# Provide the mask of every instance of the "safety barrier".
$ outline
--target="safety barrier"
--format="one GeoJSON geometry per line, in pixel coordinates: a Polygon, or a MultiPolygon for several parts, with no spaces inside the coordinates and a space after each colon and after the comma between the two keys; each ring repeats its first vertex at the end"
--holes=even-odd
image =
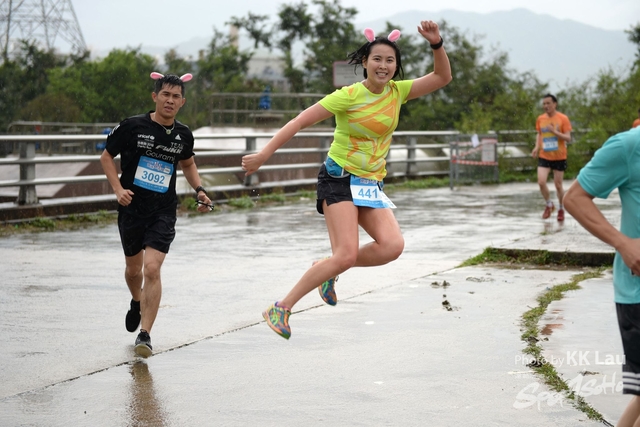
{"type": "MultiPolygon", "coordinates": [[[[208,176],[213,183],[216,176],[234,177],[235,183],[208,185],[208,189],[218,200],[229,194],[242,192],[253,196],[265,193],[274,188],[298,188],[314,186],[317,170],[326,157],[333,136],[333,132],[300,132],[286,146],[277,151],[269,162],[261,167],[258,173],[245,177],[239,159],[247,153],[255,152],[272,137],[274,133],[196,134],[196,151],[200,174],[206,182],[208,176]],[[201,165],[200,159],[208,159],[210,164],[201,165]],[[296,144],[296,140],[305,140],[300,144],[296,144]]],[[[75,144],[103,147],[107,135],[0,135],[0,146],[19,147],[19,152],[0,159],[0,172],[6,167],[14,169],[9,173],[0,173],[0,179],[0,190],[4,190],[6,202],[8,193],[17,191],[17,196],[12,203],[17,206],[36,206],[41,203],[37,191],[41,186],[100,183],[101,191],[83,196],[102,196],[113,200],[113,195],[99,166],[95,167],[95,173],[87,175],[36,176],[36,166],[48,164],[65,166],[68,170],[71,164],[82,162],[99,165],[100,154],[82,155],[48,154],[42,151],[43,146],[50,152],[52,145],[67,146],[75,144]]],[[[451,142],[461,140],[461,134],[456,131],[399,131],[394,133],[393,140],[387,160],[388,178],[416,178],[428,176],[445,177],[451,174],[451,142]]],[[[503,152],[518,145],[524,145],[528,143],[500,143],[503,152]]],[[[179,194],[186,194],[192,190],[183,186],[177,190],[179,194]]],[[[511,153],[511,158],[525,158],[523,155],[511,153]]],[[[183,177],[182,171],[178,171],[178,176],[183,177]]]]}

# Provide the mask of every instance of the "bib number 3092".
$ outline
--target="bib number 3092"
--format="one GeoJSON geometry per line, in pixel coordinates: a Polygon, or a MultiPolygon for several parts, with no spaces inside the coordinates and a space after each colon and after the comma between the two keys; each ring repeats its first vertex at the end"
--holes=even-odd
{"type": "Polygon", "coordinates": [[[134,180],[134,184],[140,187],[159,193],[167,193],[173,172],[173,164],[149,158],[145,156],[141,156],[136,172],[134,180]]]}
{"type": "Polygon", "coordinates": [[[353,202],[357,206],[376,208],[397,208],[390,199],[389,199],[380,187],[378,181],[363,178],[352,175],[351,178],[350,185],[353,202]]]}

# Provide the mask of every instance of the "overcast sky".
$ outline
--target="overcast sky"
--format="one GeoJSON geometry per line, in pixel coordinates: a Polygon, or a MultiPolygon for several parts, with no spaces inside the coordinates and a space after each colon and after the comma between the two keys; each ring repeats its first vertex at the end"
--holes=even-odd
{"type": "MultiPolygon", "coordinates": [[[[139,46],[174,46],[195,37],[211,37],[214,25],[218,30],[226,30],[225,22],[233,16],[244,17],[250,12],[269,16],[274,22],[280,6],[284,4],[298,4],[301,0],[147,0],[71,0],[87,45],[91,49],[109,50],[114,47],[139,46]]],[[[414,10],[425,13],[416,15],[416,26],[420,19],[429,19],[429,13],[447,9],[483,13],[524,8],[536,13],[550,15],[562,19],[569,19],[607,30],[625,30],[640,22],[640,0],[539,0],[534,2],[530,0],[450,0],[446,2],[427,2],[423,0],[402,0],[398,3],[387,0],[343,0],[339,3],[344,7],[355,7],[358,11],[356,22],[367,22],[406,11],[414,10]]],[[[540,34],[542,43],[545,34],[540,34]]]]}

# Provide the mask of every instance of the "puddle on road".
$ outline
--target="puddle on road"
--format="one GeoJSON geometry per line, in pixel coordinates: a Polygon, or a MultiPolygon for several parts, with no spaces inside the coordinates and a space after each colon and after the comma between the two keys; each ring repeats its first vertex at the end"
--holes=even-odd
{"type": "Polygon", "coordinates": [[[441,287],[445,289],[449,286],[450,286],[450,283],[445,280],[444,280],[441,282],[435,281],[431,283],[431,287],[434,288],[439,288],[441,287]]]}
{"type": "Polygon", "coordinates": [[[548,336],[552,335],[554,329],[561,329],[564,325],[560,323],[549,323],[544,326],[540,332],[541,335],[545,335],[548,336]]]}
{"type": "Polygon", "coordinates": [[[144,362],[138,361],[131,364],[130,371],[132,378],[130,385],[130,402],[127,409],[128,414],[131,420],[131,425],[165,426],[170,424],[167,420],[167,414],[164,409],[162,401],[158,398],[154,387],[152,375],[149,370],[149,366],[144,362]]]}

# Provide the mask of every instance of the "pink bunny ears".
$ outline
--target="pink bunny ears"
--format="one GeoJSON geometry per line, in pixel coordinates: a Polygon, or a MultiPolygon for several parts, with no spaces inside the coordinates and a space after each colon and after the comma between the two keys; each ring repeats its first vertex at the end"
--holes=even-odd
{"type": "MultiPolygon", "coordinates": [[[[401,33],[398,29],[394,29],[387,37],[388,40],[392,42],[396,42],[400,37],[401,33]]],[[[364,30],[364,34],[366,38],[369,42],[373,42],[375,39],[375,35],[374,31],[370,28],[367,28],[364,30]]]]}
{"type": "MultiPolygon", "coordinates": [[[[155,80],[157,80],[164,77],[164,75],[157,72],[152,72],[150,75],[151,78],[155,80]]],[[[192,74],[188,73],[183,75],[180,78],[183,82],[187,82],[191,80],[193,78],[192,74]]]]}

